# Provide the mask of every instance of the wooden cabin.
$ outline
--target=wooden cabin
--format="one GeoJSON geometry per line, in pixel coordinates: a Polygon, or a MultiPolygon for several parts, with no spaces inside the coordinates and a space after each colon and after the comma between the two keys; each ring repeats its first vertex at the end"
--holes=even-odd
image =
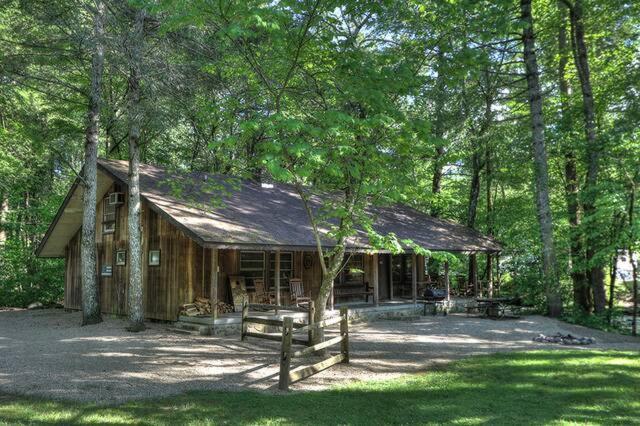
{"type": "MultiPolygon", "coordinates": [[[[180,305],[192,302],[196,296],[211,297],[231,303],[229,276],[243,276],[251,298],[254,280],[262,278],[269,289],[279,285],[281,302],[285,305],[290,299],[288,281],[294,278],[302,280],[306,296],[316,297],[322,276],[310,224],[299,196],[289,185],[265,185],[249,180],[198,173],[179,175],[151,165],[143,165],[140,172],[142,207],[144,309],[146,318],[161,320],[177,320],[180,305]]],[[[98,198],[96,227],[97,267],[102,311],[109,314],[126,315],[128,278],[127,191],[128,162],[100,159],[98,163],[98,198]]],[[[424,259],[408,250],[406,254],[396,256],[371,248],[366,233],[360,232],[349,240],[346,264],[333,286],[335,302],[364,301],[375,303],[400,297],[416,298],[416,282],[424,281],[424,259]]],[[[476,252],[498,252],[501,248],[497,242],[471,229],[449,221],[434,218],[405,206],[369,209],[377,231],[382,234],[395,233],[400,240],[407,238],[429,250],[476,252]]],[[[64,308],[81,309],[80,242],[82,218],[82,187],[75,181],[37,251],[38,256],[66,258],[64,308]]],[[[321,207],[322,199],[313,198],[313,209],[321,207]]]]}

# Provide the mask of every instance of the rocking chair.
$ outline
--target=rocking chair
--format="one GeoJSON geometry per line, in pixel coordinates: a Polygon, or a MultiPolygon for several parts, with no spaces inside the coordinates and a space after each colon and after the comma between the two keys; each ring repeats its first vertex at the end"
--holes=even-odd
{"type": "Polygon", "coordinates": [[[305,296],[303,284],[301,279],[290,279],[289,281],[290,289],[291,301],[294,305],[299,306],[302,304],[308,304],[311,300],[311,298],[305,296]]]}
{"type": "Polygon", "coordinates": [[[267,291],[265,283],[262,278],[254,278],[253,280],[255,291],[255,295],[256,303],[263,304],[273,304],[275,301],[275,297],[272,293],[267,291]]]}

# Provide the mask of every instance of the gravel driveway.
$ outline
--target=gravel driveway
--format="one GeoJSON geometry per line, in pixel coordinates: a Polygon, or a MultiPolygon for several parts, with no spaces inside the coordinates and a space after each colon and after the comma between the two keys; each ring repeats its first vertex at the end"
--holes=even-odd
{"type": "MultiPolygon", "coordinates": [[[[278,384],[278,343],[249,338],[245,343],[237,337],[199,337],[169,333],[165,324],[151,324],[144,333],[132,334],[124,331],[125,321],[118,319],[108,319],[101,324],[79,328],[80,314],[54,310],[26,311],[0,311],[0,392],[96,402],[102,404],[116,403],[132,399],[163,396],[199,389],[237,390],[242,389],[273,390],[278,384]]],[[[597,342],[588,348],[640,350],[640,339],[586,329],[539,316],[531,316],[516,320],[495,321],[458,315],[430,316],[408,321],[382,321],[351,326],[351,364],[337,366],[292,386],[292,390],[314,390],[352,381],[391,378],[402,374],[428,370],[432,365],[472,355],[540,348],[567,348],[559,345],[535,343],[530,340],[539,333],[552,334],[559,332],[595,337],[597,342]]]]}

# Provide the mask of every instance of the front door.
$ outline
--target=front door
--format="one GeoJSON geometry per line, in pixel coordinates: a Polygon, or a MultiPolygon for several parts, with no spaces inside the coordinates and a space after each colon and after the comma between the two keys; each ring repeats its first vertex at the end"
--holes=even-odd
{"type": "Polygon", "coordinates": [[[390,268],[390,254],[378,254],[378,275],[379,293],[379,297],[381,301],[388,300],[390,299],[390,288],[389,284],[390,268]]]}

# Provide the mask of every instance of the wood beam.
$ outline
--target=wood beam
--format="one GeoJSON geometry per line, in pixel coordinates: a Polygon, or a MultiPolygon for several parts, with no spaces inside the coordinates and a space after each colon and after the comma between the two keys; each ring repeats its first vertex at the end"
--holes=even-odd
{"type": "Polygon", "coordinates": [[[388,267],[389,275],[389,286],[390,286],[389,290],[390,296],[390,300],[393,300],[393,295],[394,297],[393,290],[393,261],[392,254],[388,254],[389,260],[389,269],[388,267]]]}
{"type": "Polygon", "coordinates": [[[449,267],[449,262],[445,260],[444,265],[444,279],[445,283],[446,299],[448,303],[450,300],[450,288],[449,267]]]}
{"type": "Polygon", "coordinates": [[[374,295],[374,305],[377,306],[379,305],[379,258],[378,253],[374,253],[372,257],[373,257],[372,262],[372,267],[374,295]]]}
{"type": "Polygon", "coordinates": [[[211,285],[210,292],[211,314],[214,320],[217,319],[218,289],[218,283],[219,261],[218,257],[219,253],[217,248],[213,248],[211,251],[211,285]]]}
{"type": "Polygon", "coordinates": [[[281,297],[280,274],[280,250],[276,250],[275,253],[275,275],[274,279],[275,283],[276,301],[276,305],[281,305],[281,297]]]}
{"type": "Polygon", "coordinates": [[[415,253],[413,253],[412,256],[412,300],[415,305],[417,302],[417,257],[415,253]]]}

